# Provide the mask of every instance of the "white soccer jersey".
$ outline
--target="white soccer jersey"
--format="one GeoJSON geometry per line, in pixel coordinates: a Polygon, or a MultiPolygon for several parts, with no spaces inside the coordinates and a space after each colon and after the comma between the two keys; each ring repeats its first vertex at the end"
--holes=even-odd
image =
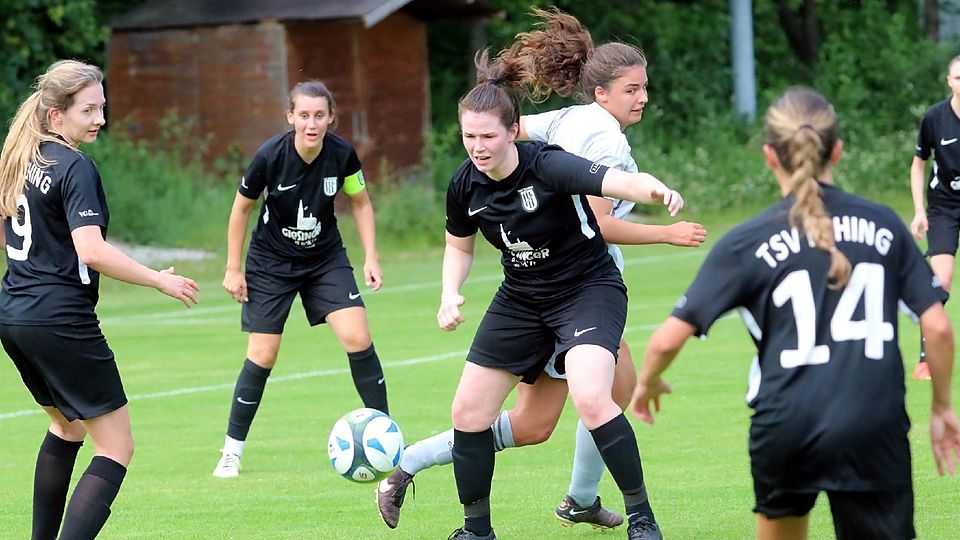
{"type": "MultiPolygon", "coordinates": [[[[606,166],[633,173],[640,172],[637,165],[631,154],[631,149],[615,117],[596,102],[585,105],[579,105],[524,117],[524,125],[527,135],[533,140],[559,145],[566,151],[606,166]]],[[[620,219],[625,218],[634,207],[635,202],[609,198],[614,202],[609,214],[620,219]]],[[[621,251],[615,244],[608,244],[608,248],[619,269],[623,272],[624,263],[621,251]]]]}

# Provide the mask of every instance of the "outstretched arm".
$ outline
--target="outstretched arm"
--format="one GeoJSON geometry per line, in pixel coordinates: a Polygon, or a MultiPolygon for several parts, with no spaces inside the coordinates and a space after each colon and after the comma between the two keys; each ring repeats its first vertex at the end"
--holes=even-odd
{"type": "Polygon", "coordinates": [[[659,412],[660,406],[659,399],[661,394],[670,393],[673,389],[661,378],[661,374],[665,371],[682,347],[686,340],[694,334],[695,327],[681,319],[671,316],[656,330],[649,340],[634,392],[631,407],[635,416],[650,424],[654,423],[653,413],[650,409],[650,402],[653,401],[655,411],[659,412]]]}
{"type": "Polygon", "coordinates": [[[634,245],[656,244],[660,243],[683,247],[699,247],[706,239],[707,231],[701,224],[692,222],[682,221],[668,225],[653,225],[631,222],[609,214],[613,202],[603,197],[588,196],[588,201],[595,215],[603,237],[606,242],[615,244],[634,245]]]}
{"type": "Polygon", "coordinates": [[[348,196],[359,237],[365,255],[364,272],[365,284],[375,292],[382,286],[382,272],[379,265],[375,242],[375,223],[373,207],[366,189],[348,196]]]}
{"type": "Polygon", "coordinates": [[[670,189],[657,178],[647,173],[630,173],[609,167],[603,178],[601,190],[603,196],[610,196],[646,204],[661,203],[668,207],[669,212],[673,217],[683,206],[683,199],[679,193],[670,189]]]}
{"type": "Polygon", "coordinates": [[[161,271],[156,271],[145,266],[134,260],[110,244],[103,238],[100,227],[96,225],[88,225],[74,229],[71,234],[78,257],[86,265],[111,278],[137,285],[151,287],[182,302],[188,308],[199,302],[198,296],[199,286],[191,279],[174,274],[174,267],[161,271]]]}

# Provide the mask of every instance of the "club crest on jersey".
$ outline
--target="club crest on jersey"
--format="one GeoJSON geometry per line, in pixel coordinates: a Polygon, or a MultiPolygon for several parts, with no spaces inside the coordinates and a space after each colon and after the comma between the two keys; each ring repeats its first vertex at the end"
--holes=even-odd
{"type": "Polygon", "coordinates": [[[538,200],[532,186],[530,187],[526,187],[518,190],[521,200],[522,208],[528,212],[533,212],[538,208],[539,204],[538,200]]]}
{"type": "Polygon", "coordinates": [[[338,177],[334,176],[334,177],[324,177],[323,188],[324,194],[328,196],[335,196],[337,189],[338,177]]]}

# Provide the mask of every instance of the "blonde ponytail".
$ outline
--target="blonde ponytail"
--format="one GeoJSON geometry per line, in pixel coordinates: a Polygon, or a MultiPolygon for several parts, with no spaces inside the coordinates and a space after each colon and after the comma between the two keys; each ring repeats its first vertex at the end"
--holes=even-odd
{"type": "Polygon", "coordinates": [[[802,228],[807,237],[816,247],[830,253],[831,261],[828,276],[830,280],[829,288],[836,290],[842,288],[847,284],[852,270],[850,261],[836,245],[832,218],[825,208],[818,179],[828,165],[832,149],[837,140],[836,118],[834,110],[827,100],[813,90],[801,88],[792,88],[770,106],[765,117],[766,141],[775,151],[782,167],[791,175],[789,180],[790,192],[794,197],[794,202],[789,211],[789,221],[792,226],[802,228]]]}

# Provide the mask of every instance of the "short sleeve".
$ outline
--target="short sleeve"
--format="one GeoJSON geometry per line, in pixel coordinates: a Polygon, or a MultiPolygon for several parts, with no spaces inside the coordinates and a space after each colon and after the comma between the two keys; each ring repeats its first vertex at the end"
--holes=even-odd
{"type": "Polygon", "coordinates": [[[257,151],[244,173],[239,185],[238,192],[245,197],[252,199],[258,199],[266,187],[267,179],[267,161],[262,149],[257,151]]]}
{"type": "Polygon", "coordinates": [[[586,159],[609,167],[628,172],[636,172],[636,165],[631,154],[629,145],[621,133],[605,132],[601,135],[593,138],[582,155],[586,159]]]}
{"type": "Polygon", "coordinates": [[[552,186],[555,191],[561,193],[593,195],[600,196],[603,178],[609,167],[600,163],[591,161],[569,153],[556,146],[545,146],[538,152],[535,166],[539,177],[545,183],[552,186]]]}
{"type": "Polygon", "coordinates": [[[365,189],[365,179],[361,169],[361,164],[355,150],[351,149],[345,165],[343,191],[348,195],[356,194],[365,189]]]}
{"type": "Polygon", "coordinates": [[[917,141],[915,151],[915,156],[925,161],[929,159],[932,150],[935,143],[935,132],[933,109],[930,109],[925,115],[918,130],[917,141]]]}
{"type": "Polygon", "coordinates": [[[933,272],[906,228],[895,214],[890,218],[900,226],[893,233],[901,244],[898,271],[898,281],[900,285],[900,300],[912,313],[919,315],[938,302],[945,302],[948,296],[941,286],[939,280],[935,278],[933,272]]]}
{"type": "Polygon", "coordinates": [[[466,195],[463,186],[469,185],[469,169],[466,162],[455,174],[448,187],[446,203],[446,231],[455,237],[464,238],[476,234],[478,226],[469,216],[465,208],[468,203],[465,199],[466,195]]]}
{"type": "Polygon", "coordinates": [[[92,225],[106,228],[106,210],[103,206],[101,179],[94,163],[88,157],[84,156],[72,163],[67,170],[60,185],[61,192],[68,226],[71,231],[80,227],[92,225]]]}
{"type": "Polygon", "coordinates": [[[698,335],[705,335],[714,322],[727,312],[745,303],[745,289],[752,280],[747,277],[740,265],[742,259],[729,235],[716,244],[699,270],[697,275],[687,291],[676,303],[672,315],[694,326],[698,335]]]}
{"type": "Polygon", "coordinates": [[[537,114],[523,116],[524,129],[529,140],[539,142],[550,142],[550,128],[554,120],[562,110],[555,110],[537,114]]]}

